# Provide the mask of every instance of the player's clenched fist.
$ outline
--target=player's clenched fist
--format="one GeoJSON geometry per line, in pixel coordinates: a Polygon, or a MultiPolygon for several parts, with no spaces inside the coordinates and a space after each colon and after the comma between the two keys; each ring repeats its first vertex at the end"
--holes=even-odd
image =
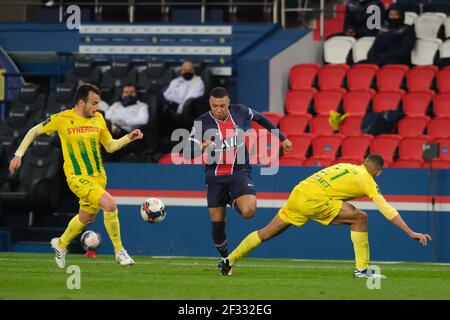
{"type": "Polygon", "coordinates": [[[131,141],[138,140],[143,138],[143,133],[139,130],[141,129],[136,129],[132,131],[128,134],[128,136],[131,141]]]}
{"type": "Polygon", "coordinates": [[[292,149],[292,143],[289,139],[285,139],[281,144],[282,149],[284,150],[285,154],[288,154],[292,149]]]}

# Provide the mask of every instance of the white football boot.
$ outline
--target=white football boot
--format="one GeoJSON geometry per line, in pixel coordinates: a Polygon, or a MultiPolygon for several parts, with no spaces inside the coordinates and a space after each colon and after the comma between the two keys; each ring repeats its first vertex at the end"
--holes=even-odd
{"type": "Polygon", "coordinates": [[[53,238],[50,243],[51,243],[51,247],[54,249],[55,253],[55,258],[54,258],[57,265],[60,269],[64,269],[65,265],[65,256],[67,253],[67,249],[64,249],[60,248],[59,243],[59,238],[53,238]]]}
{"type": "Polygon", "coordinates": [[[116,255],[116,260],[119,264],[124,266],[129,265],[133,265],[134,263],[134,261],[129,255],[125,249],[121,249],[116,255]]]}

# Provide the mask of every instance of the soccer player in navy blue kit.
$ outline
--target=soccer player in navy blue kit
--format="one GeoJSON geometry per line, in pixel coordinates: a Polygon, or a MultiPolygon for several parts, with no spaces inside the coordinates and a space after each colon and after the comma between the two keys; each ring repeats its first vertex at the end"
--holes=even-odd
{"type": "Polygon", "coordinates": [[[185,155],[192,158],[208,150],[213,157],[215,161],[207,161],[205,166],[207,201],[212,227],[212,236],[215,246],[223,258],[228,256],[228,242],[225,230],[225,221],[227,204],[237,211],[246,219],[253,217],[256,211],[256,193],[251,176],[251,167],[247,150],[243,138],[243,131],[248,125],[249,121],[255,121],[268,130],[279,137],[281,146],[285,153],[289,152],[292,148],[292,144],[264,115],[241,104],[230,104],[228,91],[220,86],[211,90],[209,102],[211,110],[197,118],[193,127],[185,155]]]}

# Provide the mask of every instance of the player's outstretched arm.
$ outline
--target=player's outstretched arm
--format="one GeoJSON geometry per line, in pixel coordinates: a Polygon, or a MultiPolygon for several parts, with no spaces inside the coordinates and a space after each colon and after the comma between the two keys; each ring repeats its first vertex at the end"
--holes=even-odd
{"type": "Polygon", "coordinates": [[[276,128],[270,120],[262,114],[254,110],[252,110],[253,115],[252,120],[256,122],[262,126],[269,131],[273,133],[277,136],[278,136],[281,142],[281,147],[285,153],[285,154],[289,153],[292,149],[292,144],[290,140],[286,138],[284,134],[276,128]]]}
{"type": "Polygon", "coordinates": [[[375,204],[379,209],[382,214],[390,221],[395,225],[404,231],[408,236],[424,245],[427,245],[428,240],[431,240],[431,236],[427,234],[418,233],[413,231],[409,227],[395,208],[394,208],[386,201],[382,195],[378,195],[372,198],[372,199],[375,204]]]}
{"type": "Polygon", "coordinates": [[[422,245],[427,245],[428,240],[431,240],[431,236],[428,234],[417,233],[410,229],[406,223],[399,214],[398,215],[394,217],[391,221],[393,224],[400,228],[404,231],[413,239],[419,241],[422,245]]]}
{"type": "Polygon", "coordinates": [[[138,129],[136,129],[119,139],[112,139],[112,138],[110,134],[105,138],[101,138],[101,140],[105,148],[108,153],[112,153],[117,151],[134,141],[139,140],[143,138],[143,133],[138,129]],[[106,139],[106,143],[104,140],[102,139],[106,139]]]}
{"type": "Polygon", "coordinates": [[[40,124],[39,124],[30,129],[25,136],[22,141],[13,158],[10,162],[9,167],[9,171],[10,175],[13,175],[16,170],[20,168],[21,164],[21,160],[26,151],[31,143],[40,135],[44,133],[42,129],[40,124]]]}

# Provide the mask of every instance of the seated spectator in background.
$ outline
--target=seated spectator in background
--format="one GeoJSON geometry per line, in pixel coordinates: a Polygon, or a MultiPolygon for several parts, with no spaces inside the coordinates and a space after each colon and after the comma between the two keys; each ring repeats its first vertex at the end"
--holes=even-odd
{"type": "Polygon", "coordinates": [[[376,29],[369,29],[367,22],[369,18],[373,13],[367,13],[367,7],[374,5],[380,7],[381,19],[381,23],[383,24],[385,17],[385,12],[384,5],[378,0],[351,0],[347,5],[345,16],[344,25],[344,35],[345,35],[357,38],[368,36],[376,36],[379,30],[375,28],[376,29]]]}
{"type": "Polygon", "coordinates": [[[162,150],[168,151],[173,143],[170,140],[171,135],[174,130],[178,128],[184,128],[190,130],[197,115],[197,107],[199,102],[196,101],[205,94],[205,86],[201,77],[195,75],[194,71],[194,67],[191,61],[186,61],[181,65],[180,76],[172,80],[168,88],[163,94],[167,102],[162,114],[160,130],[160,136],[162,139],[162,150]]]}
{"type": "MultiPolygon", "coordinates": [[[[138,100],[136,88],[133,84],[123,85],[120,100],[114,103],[104,111],[107,124],[114,138],[117,138],[147,124],[149,121],[149,116],[148,105],[138,100]]],[[[145,136],[145,139],[140,140],[136,143],[128,145],[114,154],[103,154],[104,161],[113,161],[111,162],[124,161],[131,162],[138,161],[138,155],[147,149],[146,142],[149,138],[145,136]]]]}
{"type": "Polygon", "coordinates": [[[105,110],[105,118],[111,122],[111,132],[114,137],[118,137],[130,132],[135,129],[147,124],[149,120],[148,105],[138,100],[136,88],[133,84],[122,86],[122,93],[119,101],[113,103],[110,107],[105,110]]]}
{"type": "Polygon", "coordinates": [[[203,81],[200,77],[195,75],[194,67],[191,61],[185,61],[181,66],[180,72],[181,76],[176,78],[171,81],[169,86],[163,94],[165,98],[168,103],[168,108],[179,114],[183,113],[184,105],[189,99],[203,96],[205,88],[203,81]]]}
{"type": "Polygon", "coordinates": [[[392,4],[388,10],[386,22],[378,34],[374,43],[368,53],[367,63],[373,63],[381,66],[387,64],[405,64],[409,65],[411,62],[411,54],[415,46],[416,36],[414,26],[405,25],[404,20],[405,16],[401,5],[397,4],[392,4]]]}

